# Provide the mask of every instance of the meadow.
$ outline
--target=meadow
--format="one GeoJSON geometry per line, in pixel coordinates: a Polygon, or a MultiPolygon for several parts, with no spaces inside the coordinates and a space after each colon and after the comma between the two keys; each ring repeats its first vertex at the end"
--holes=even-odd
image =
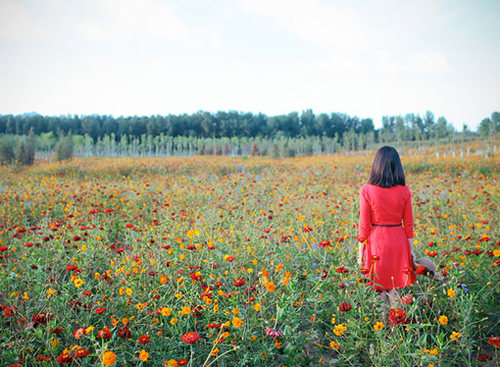
{"type": "Polygon", "coordinates": [[[402,157],[412,195],[415,219],[416,257],[431,257],[444,277],[441,281],[418,274],[416,283],[404,289],[399,305],[384,319],[378,311],[379,300],[356,263],[359,187],[366,182],[374,151],[355,155],[277,159],[259,157],[119,158],[77,158],[61,163],[38,162],[32,167],[0,166],[0,365],[5,366],[172,366],[499,366],[500,330],[500,160],[498,156],[435,154],[416,150],[403,152],[402,157]]]}

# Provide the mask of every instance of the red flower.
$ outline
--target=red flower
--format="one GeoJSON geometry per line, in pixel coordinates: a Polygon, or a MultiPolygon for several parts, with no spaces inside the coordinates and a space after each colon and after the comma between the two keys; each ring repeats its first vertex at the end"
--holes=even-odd
{"type": "Polygon", "coordinates": [[[416,270],[416,274],[418,275],[422,275],[426,273],[427,272],[427,268],[424,266],[419,266],[416,270]]]}
{"type": "Polygon", "coordinates": [[[221,323],[210,323],[205,327],[210,328],[216,328],[220,329],[222,325],[221,323]]]}
{"type": "Polygon", "coordinates": [[[240,287],[244,285],[245,283],[246,285],[246,281],[241,279],[236,280],[238,281],[233,282],[233,285],[236,287],[240,287]]]}
{"type": "Polygon", "coordinates": [[[369,270],[365,268],[362,268],[359,270],[361,274],[365,275],[369,273],[369,270]]]}
{"type": "Polygon", "coordinates": [[[413,301],[413,297],[411,293],[410,293],[408,294],[407,294],[401,298],[402,303],[405,304],[409,304],[413,301]]]}
{"type": "Polygon", "coordinates": [[[3,252],[8,250],[8,247],[6,246],[0,246],[0,252],[3,252]]]}
{"type": "Polygon", "coordinates": [[[201,336],[196,332],[189,332],[185,334],[181,337],[181,339],[182,341],[188,344],[192,344],[196,342],[201,336]]]}
{"type": "Polygon", "coordinates": [[[61,327],[57,327],[51,330],[51,334],[59,334],[63,332],[63,329],[61,327]]]}
{"type": "Polygon", "coordinates": [[[434,257],[438,255],[438,252],[434,251],[430,252],[429,252],[426,254],[430,257],[434,257]]]}
{"type": "Polygon", "coordinates": [[[488,343],[492,345],[497,348],[500,348],[500,337],[491,337],[488,339],[488,343]]]}
{"type": "Polygon", "coordinates": [[[340,267],[336,269],[336,273],[347,273],[350,271],[343,266],[340,266],[340,267]]]}
{"type": "Polygon", "coordinates": [[[138,342],[142,344],[146,344],[150,342],[150,336],[148,335],[144,335],[140,337],[139,336],[138,342]]]}
{"type": "Polygon", "coordinates": [[[73,333],[74,338],[77,340],[79,340],[82,336],[86,334],[86,330],[83,328],[77,328],[73,333]]]}
{"type": "Polygon", "coordinates": [[[235,257],[233,256],[227,256],[225,260],[229,262],[231,262],[235,260],[235,257]]]}
{"type": "Polygon", "coordinates": [[[77,358],[82,358],[90,354],[90,351],[86,350],[82,347],[81,347],[74,352],[74,357],[77,358]]]}
{"type": "Polygon", "coordinates": [[[98,338],[107,339],[111,339],[112,335],[109,327],[104,327],[102,330],[97,333],[96,337],[98,338]]]}
{"type": "Polygon", "coordinates": [[[478,361],[482,362],[486,362],[491,360],[494,358],[489,354],[480,354],[477,359],[478,361]]]}
{"type": "Polygon", "coordinates": [[[391,309],[389,312],[388,319],[390,322],[391,326],[394,326],[402,324],[408,324],[410,321],[407,317],[406,313],[402,310],[398,308],[396,309],[391,309]]]}
{"type": "Polygon", "coordinates": [[[67,363],[71,363],[73,358],[72,357],[69,353],[61,353],[58,357],[58,362],[63,364],[67,363]]]}
{"type": "Polygon", "coordinates": [[[128,326],[121,326],[118,331],[117,335],[121,338],[130,338],[131,336],[131,331],[126,327],[128,326]]]}
{"type": "Polygon", "coordinates": [[[327,240],[319,242],[319,247],[324,248],[330,246],[331,246],[331,244],[329,240],[327,240]]]}
{"type": "Polygon", "coordinates": [[[97,314],[101,314],[106,311],[106,308],[102,307],[100,308],[99,308],[94,311],[96,315],[97,314]]]}
{"type": "Polygon", "coordinates": [[[351,310],[352,310],[353,306],[348,303],[343,303],[339,306],[339,310],[343,312],[347,312],[351,310]]]}
{"type": "Polygon", "coordinates": [[[177,361],[177,365],[179,366],[183,366],[188,364],[189,361],[185,359],[181,359],[177,361]]]}

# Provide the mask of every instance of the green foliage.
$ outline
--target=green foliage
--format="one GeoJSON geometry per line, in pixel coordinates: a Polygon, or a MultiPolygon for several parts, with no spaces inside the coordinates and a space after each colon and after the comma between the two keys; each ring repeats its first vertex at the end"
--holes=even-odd
{"type": "Polygon", "coordinates": [[[69,133],[65,136],[61,134],[57,143],[55,147],[55,157],[56,161],[61,161],[71,159],[73,156],[73,141],[72,137],[71,132],[67,132],[69,133]]]}
{"type": "Polygon", "coordinates": [[[15,148],[15,138],[10,135],[6,135],[0,138],[0,164],[6,164],[11,163],[14,161],[15,157],[14,146],[15,148]]]}

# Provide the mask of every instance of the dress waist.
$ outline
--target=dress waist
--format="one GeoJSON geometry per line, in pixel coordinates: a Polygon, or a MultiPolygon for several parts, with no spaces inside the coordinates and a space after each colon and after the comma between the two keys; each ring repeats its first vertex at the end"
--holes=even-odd
{"type": "Polygon", "coordinates": [[[384,227],[395,227],[402,226],[402,224],[401,223],[397,224],[376,224],[372,223],[371,226],[384,227]]]}

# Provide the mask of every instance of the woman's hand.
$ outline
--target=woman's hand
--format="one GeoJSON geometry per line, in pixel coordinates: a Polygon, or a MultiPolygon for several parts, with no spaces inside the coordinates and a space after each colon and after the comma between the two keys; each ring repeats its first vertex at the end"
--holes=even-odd
{"type": "Polygon", "coordinates": [[[363,262],[362,255],[358,255],[357,262],[358,266],[361,266],[359,267],[363,266],[363,262]]]}

